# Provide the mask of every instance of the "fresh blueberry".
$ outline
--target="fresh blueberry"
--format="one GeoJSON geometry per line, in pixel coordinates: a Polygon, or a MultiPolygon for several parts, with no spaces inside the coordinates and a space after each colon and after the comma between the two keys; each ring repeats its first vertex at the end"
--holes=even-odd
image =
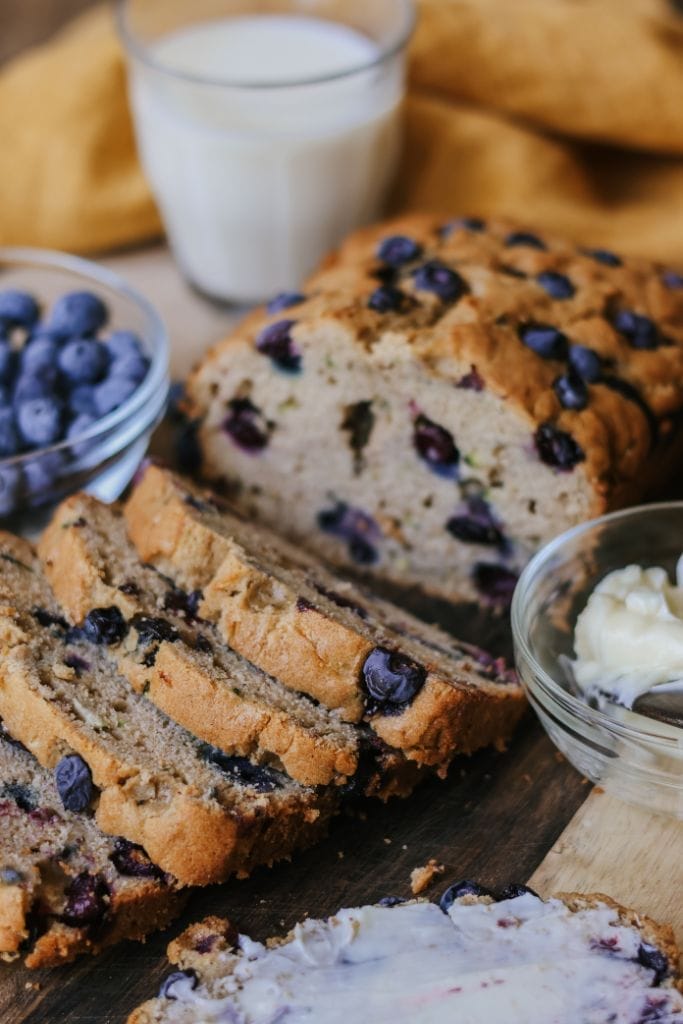
{"type": "Polygon", "coordinates": [[[547,246],[538,236],[532,233],[520,231],[516,231],[509,234],[506,238],[504,244],[508,247],[527,247],[539,250],[546,250],[547,246]]]}
{"type": "Polygon", "coordinates": [[[63,805],[66,810],[77,812],[82,812],[89,806],[94,794],[94,788],[90,769],[86,762],[77,754],[63,756],[56,766],[54,775],[56,787],[63,805]]]}
{"type": "Polygon", "coordinates": [[[20,440],[16,425],[14,413],[12,409],[5,406],[0,409],[0,457],[6,457],[14,455],[19,451],[20,444],[20,440]]]}
{"type": "Polygon", "coordinates": [[[280,312],[299,304],[305,301],[306,297],[304,294],[297,292],[281,292],[273,297],[268,303],[266,309],[269,314],[280,312]]]}
{"type": "Polygon", "coordinates": [[[205,761],[219,770],[233,781],[241,785],[248,786],[259,792],[269,792],[282,787],[282,779],[276,771],[267,767],[255,764],[245,757],[227,754],[219,749],[209,744],[201,744],[199,748],[199,756],[205,761]]]}
{"type": "Polygon", "coordinates": [[[546,464],[562,470],[571,470],[580,462],[585,460],[585,453],[573,438],[566,432],[561,430],[550,423],[544,421],[537,429],[534,436],[534,442],[540,458],[546,464]]]}
{"type": "Polygon", "coordinates": [[[24,402],[40,398],[48,398],[54,396],[59,384],[59,374],[56,366],[44,366],[31,373],[22,372],[15,382],[13,394],[13,404],[17,407],[24,402]]]}
{"type": "Polygon", "coordinates": [[[378,900],[376,906],[384,908],[392,908],[399,905],[405,904],[405,898],[393,895],[388,895],[378,900]]]}
{"type": "Polygon", "coordinates": [[[662,281],[666,287],[672,290],[676,290],[683,289],[683,274],[670,270],[662,272],[662,281]]]}
{"type": "Polygon", "coordinates": [[[297,321],[289,319],[283,319],[266,326],[257,336],[255,344],[258,351],[270,358],[273,363],[278,369],[291,373],[298,372],[301,368],[301,354],[294,343],[291,331],[297,321]]]}
{"type": "Polygon", "coordinates": [[[98,417],[102,417],[119,407],[131,396],[138,386],[136,381],[129,377],[109,377],[94,386],[94,399],[95,407],[98,417]]]}
{"type": "Polygon", "coordinates": [[[269,438],[268,433],[259,409],[247,398],[235,398],[228,403],[229,413],[222,423],[222,430],[231,437],[236,446],[248,454],[254,454],[259,452],[267,446],[269,438]]]}
{"type": "Polygon", "coordinates": [[[423,248],[414,240],[408,237],[400,235],[395,235],[384,238],[377,249],[377,258],[392,267],[398,267],[420,257],[423,248]]]}
{"type": "Polygon", "coordinates": [[[48,496],[55,483],[64,469],[65,461],[61,452],[57,451],[38,455],[26,462],[23,468],[23,484],[24,492],[31,497],[48,496]]]}
{"type": "Polygon", "coordinates": [[[401,309],[406,297],[404,293],[398,288],[390,284],[382,284],[373,291],[368,300],[368,307],[373,310],[379,313],[395,312],[401,309]]]}
{"type": "Polygon", "coordinates": [[[518,898],[525,895],[531,895],[537,898],[540,898],[537,892],[527,885],[520,883],[512,883],[504,888],[499,895],[498,900],[509,900],[518,898]]]}
{"type": "Polygon", "coordinates": [[[550,271],[546,271],[539,274],[536,279],[537,283],[545,290],[550,297],[560,300],[568,299],[574,296],[575,292],[574,286],[570,280],[566,275],[559,273],[550,271]]]}
{"type": "Polygon", "coordinates": [[[0,467],[0,515],[7,515],[15,510],[22,478],[21,469],[17,466],[8,466],[0,467]]]}
{"type": "Polygon", "coordinates": [[[158,994],[158,998],[164,998],[170,1000],[177,1000],[176,991],[196,990],[198,983],[198,975],[193,969],[189,968],[174,972],[165,979],[160,988],[158,994]]]}
{"type": "Polygon", "coordinates": [[[504,544],[504,535],[487,502],[481,497],[468,498],[466,511],[454,516],[447,521],[446,528],[454,537],[466,543],[475,543],[492,546],[500,546],[504,544]]]}
{"type": "Polygon", "coordinates": [[[82,384],[73,388],[68,395],[67,400],[69,411],[76,416],[86,415],[95,419],[97,411],[95,400],[95,391],[93,385],[82,384]]]}
{"type": "Polygon", "coordinates": [[[362,681],[366,692],[370,699],[367,703],[369,713],[398,714],[411,703],[423,686],[426,679],[426,669],[401,653],[379,646],[374,648],[366,658],[362,670],[362,681]]]}
{"type": "Polygon", "coordinates": [[[100,875],[93,875],[83,871],[73,879],[66,891],[66,905],[62,915],[62,920],[67,924],[74,927],[81,927],[101,924],[105,917],[109,908],[110,892],[105,879],[100,875]]]}
{"type": "Polygon", "coordinates": [[[142,847],[129,841],[123,837],[117,837],[114,844],[114,849],[109,858],[120,874],[130,877],[152,878],[160,881],[164,878],[164,874],[159,867],[151,861],[142,847]]]}
{"type": "Polygon", "coordinates": [[[116,357],[111,363],[109,367],[108,373],[110,377],[122,377],[134,381],[137,385],[146,377],[149,367],[149,360],[141,354],[130,353],[116,357]]]}
{"type": "Polygon", "coordinates": [[[589,397],[588,389],[583,379],[572,371],[558,376],[553,383],[553,388],[563,408],[579,411],[587,407],[589,397]]]}
{"type": "Polygon", "coordinates": [[[413,273],[413,278],[416,289],[436,294],[442,301],[453,302],[460,298],[467,290],[467,285],[460,275],[439,260],[431,260],[416,269],[413,273]]]}
{"type": "Polygon", "coordinates": [[[31,375],[47,367],[54,368],[58,363],[58,344],[49,337],[38,337],[23,348],[20,357],[21,370],[22,374],[31,375]]]}
{"type": "Polygon", "coordinates": [[[63,406],[60,400],[55,397],[43,397],[28,400],[21,403],[17,410],[17,422],[21,436],[28,446],[42,447],[52,444],[62,437],[63,406]]]}
{"type": "Polygon", "coordinates": [[[34,790],[24,784],[16,782],[5,782],[0,789],[0,798],[13,800],[21,810],[27,813],[34,811],[38,805],[38,798],[34,790]]]}
{"type": "Polygon", "coordinates": [[[87,640],[94,644],[110,646],[120,642],[127,632],[127,624],[119,608],[114,606],[92,609],[87,615],[83,623],[83,632],[87,640]]]}
{"type": "Polygon", "coordinates": [[[18,327],[23,327],[30,330],[38,321],[40,314],[40,310],[36,299],[29,293],[17,290],[7,290],[0,292],[0,323],[7,328],[18,327]]]}
{"type": "Polygon", "coordinates": [[[59,368],[67,380],[77,384],[93,384],[103,376],[108,364],[108,354],[104,346],[97,341],[86,338],[76,338],[67,342],[59,352],[58,363],[59,368]]]}
{"type": "Polygon", "coordinates": [[[14,376],[17,364],[17,354],[12,348],[7,340],[0,338],[0,382],[5,383],[9,383],[14,376]]]}
{"type": "Polygon", "coordinates": [[[51,329],[64,337],[85,337],[93,335],[108,321],[108,311],[106,305],[98,296],[86,291],[68,293],[60,297],[55,304],[52,310],[48,325],[51,329]]]}
{"type": "Polygon", "coordinates": [[[568,360],[570,368],[580,377],[585,381],[589,383],[594,383],[599,379],[602,371],[602,361],[599,355],[595,351],[588,347],[580,344],[572,344],[569,349],[568,360]]]}
{"type": "Polygon", "coordinates": [[[507,607],[510,603],[518,578],[516,573],[503,566],[496,564],[479,562],[474,566],[472,577],[476,589],[493,604],[507,607]]]}
{"type": "Polygon", "coordinates": [[[11,867],[2,867],[0,870],[0,884],[5,885],[10,885],[15,886],[20,884],[25,881],[24,876],[17,870],[11,867]]]}
{"type": "Polygon", "coordinates": [[[647,317],[629,310],[621,310],[615,316],[612,321],[614,328],[627,339],[633,348],[647,350],[656,349],[660,342],[659,332],[654,322],[647,317]]]}
{"type": "Polygon", "coordinates": [[[492,891],[471,880],[466,879],[457,882],[448,887],[443,894],[439,902],[439,906],[444,913],[447,913],[455,901],[465,896],[484,897],[495,898],[492,891]]]}
{"type": "Polygon", "coordinates": [[[598,262],[604,265],[612,267],[618,267],[622,265],[622,259],[614,253],[608,250],[598,248],[585,250],[586,255],[591,257],[598,262]]]}
{"type": "Polygon", "coordinates": [[[138,335],[131,331],[125,330],[113,331],[104,341],[104,345],[111,360],[119,359],[125,356],[142,354],[142,343],[138,335]]]}
{"type": "Polygon", "coordinates": [[[138,642],[143,646],[160,643],[165,641],[173,643],[179,639],[179,632],[167,619],[140,614],[136,614],[130,621],[130,626],[136,630],[138,637],[138,642]]]}
{"type": "Polygon", "coordinates": [[[460,457],[460,453],[450,432],[423,415],[418,415],[414,421],[413,442],[416,451],[433,472],[443,476],[452,477],[456,475],[460,457]]]}
{"type": "Polygon", "coordinates": [[[648,943],[641,943],[638,952],[637,961],[644,967],[654,972],[654,984],[659,985],[666,977],[670,972],[670,964],[666,955],[658,948],[648,943]]]}
{"type": "Polygon", "coordinates": [[[548,324],[532,322],[520,325],[518,329],[519,337],[524,344],[542,358],[551,359],[564,359],[568,351],[568,341],[565,335],[557,328],[548,324]]]}
{"type": "Polygon", "coordinates": [[[67,429],[66,433],[66,437],[69,441],[74,442],[71,447],[71,451],[75,457],[80,458],[93,448],[94,438],[78,443],[78,439],[90,429],[97,421],[95,417],[86,413],[81,413],[75,417],[67,429]]]}

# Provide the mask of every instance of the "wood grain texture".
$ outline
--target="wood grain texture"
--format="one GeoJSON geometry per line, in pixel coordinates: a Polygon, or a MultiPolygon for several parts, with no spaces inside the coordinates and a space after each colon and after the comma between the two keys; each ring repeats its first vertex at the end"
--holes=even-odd
{"type": "Polygon", "coordinates": [[[154,994],[168,967],[164,954],[168,940],[185,925],[212,912],[228,916],[244,931],[260,939],[283,931],[306,914],[323,916],[343,905],[361,904],[391,893],[410,896],[410,870],[434,857],[446,866],[446,872],[427,895],[436,894],[457,878],[474,877],[493,887],[528,878],[586,797],[587,789],[578,774],[557,759],[553,748],[530,715],[507,754],[484,753],[454,764],[449,780],[428,782],[411,799],[384,805],[364,805],[363,814],[337,819],[328,840],[273,870],[260,869],[249,879],[194,892],[183,918],[165,934],[152,937],[145,946],[127,942],[95,959],[84,958],[76,964],[53,971],[29,972],[18,965],[0,966],[0,1022],[10,1024],[123,1024],[130,1009],[154,994]]]}
{"type": "Polygon", "coordinates": [[[674,927],[679,945],[683,950],[683,821],[676,821],[635,806],[629,806],[596,787],[532,876],[530,884],[543,895],[561,891],[579,891],[588,888],[607,893],[615,899],[662,922],[670,922],[674,927]]]}

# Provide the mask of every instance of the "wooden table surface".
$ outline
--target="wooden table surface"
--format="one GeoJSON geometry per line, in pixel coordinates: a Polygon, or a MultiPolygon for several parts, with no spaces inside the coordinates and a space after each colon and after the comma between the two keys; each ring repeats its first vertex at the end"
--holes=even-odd
{"type": "MultiPolygon", "coordinates": [[[[505,754],[485,752],[454,764],[447,782],[429,781],[409,800],[365,807],[363,812],[337,819],[327,840],[288,864],[256,871],[250,879],[194,892],[184,915],[165,934],[153,936],[145,945],[126,942],[97,958],[82,958],[77,964],[53,971],[30,972],[16,964],[0,967],[0,1024],[122,1024],[129,1010],[154,993],[167,967],[163,952],[167,943],[184,925],[210,912],[228,915],[245,931],[260,939],[285,929],[303,915],[322,916],[342,905],[371,901],[389,893],[408,895],[410,870],[435,856],[447,869],[432,894],[459,877],[472,877],[493,888],[528,879],[543,894],[564,890],[604,891],[642,911],[674,922],[683,943],[683,825],[627,806],[591,787],[560,757],[530,714],[505,754]]],[[[171,335],[173,375],[182,379],[198,354],[232,324],[241,311],[216,308],[197,296],[182,282],[165,248],[154,248],[103,261],[126,276],[154,302],[166,320],[171,335]]],[[[0,59],[49,34],[57,22],[91,0],[1,0],[0,59]]],[[[499,650],[510,647],[507,621],[490,622],[451,608],[422,607],[422,611],[469,640],[489,642],[499,650]]]]}

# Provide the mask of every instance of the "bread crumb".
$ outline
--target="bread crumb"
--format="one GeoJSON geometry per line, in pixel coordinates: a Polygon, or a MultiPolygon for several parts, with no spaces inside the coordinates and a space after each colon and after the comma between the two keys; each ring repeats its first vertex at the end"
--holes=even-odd
{"type": "Polygon", "coordinates": [[[41,990],[41,984],[37,982],[27,981],[24,986],[26,990],[39,991],[41,990]]]}
{"type": "Polygon", "coordinates": [[[402,844],[402,850],[407,851],[408,847],[407,844],[402,844]]]}
{"type": "Polygon", "coordinates": [[[385,837],[383,840],[383,842],[387,845],[391,845],[392,841],[390,838],[385,837]]]}
{"type": "Polygon", "coordinates": [[[438,863],[433,857],[424,866],[416,867],[410,874],[411,890],[414,895],[418,895],[430,886],[436,877],[442,875],[445,871],[445,866],[438,863]]]}
{"type": "Polygon", "coordinates": [[[598,794],[604,794],[605,792],[604,788],[600,786],[596,785],[595,787],[594,785],[593,793],[598,794]]]}
{"type": "Polygon", "coordinates": [[[340,850],[336,852],[339,860],[344,859],[344,852],[340,850]]]}

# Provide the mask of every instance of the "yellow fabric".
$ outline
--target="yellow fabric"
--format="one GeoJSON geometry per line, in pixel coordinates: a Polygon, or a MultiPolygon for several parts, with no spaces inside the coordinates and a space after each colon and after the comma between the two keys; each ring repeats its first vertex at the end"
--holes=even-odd
{"type": "MultiPolygon", "coordinates": [[[[394,207],[486,215],[503,212],[536,227],[561,231],[581,241],[683,263],[683,13],[676,13],[676,0],[420,0],[420,20],[412,48],[405,159],[394,197],[394,207]]],[[[161,233],[160,221],[136,159],[125,93],[125,69],[108,8],[98,6],[77,20],[46,45],[18,58],[0,70],[0,244],[32,244],[89,252],[135,243],[161,233]]]]}

